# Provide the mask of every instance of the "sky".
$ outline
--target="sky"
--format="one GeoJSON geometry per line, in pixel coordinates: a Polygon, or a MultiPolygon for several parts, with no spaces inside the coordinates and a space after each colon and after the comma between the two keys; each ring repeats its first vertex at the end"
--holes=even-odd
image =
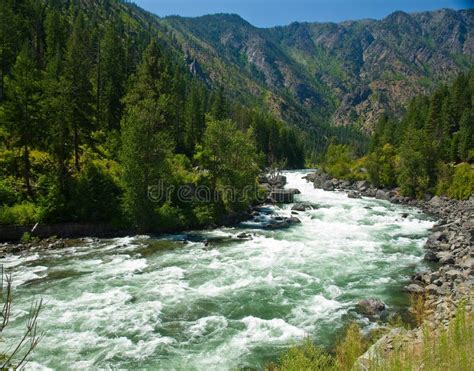
{"type": "Polygon", "coordinates": [[[270,27],[278,25],[285,25],[295,21],[322,22],[336,22],[366,18],[380,19],[397,10],[408,12],[414,12],[444,8],[463,9],[474,7],[474,0],[132,0],[139,6],[160,16],[174,15],[189,16],[198,16],[216,13],[236,13],[254,25],[260,27],[270,27]]]}

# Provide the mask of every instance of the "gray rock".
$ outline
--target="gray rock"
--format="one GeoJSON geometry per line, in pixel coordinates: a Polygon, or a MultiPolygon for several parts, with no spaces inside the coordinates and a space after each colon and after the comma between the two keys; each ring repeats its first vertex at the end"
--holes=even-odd
{"type": "Polygon", "coordinates": [[[291,210],[294,211],[303,212],[310,208],[309,205],[302,203],[298,203],[294,205],[291,210]]]}
{"type": "Polygon", "coordinates": [[[463,276],[462,272],[457,270],[450,270],[446,272],[445,275],[450,281],[453,281],[458,278],[463,276]]]}
{"type": "Polygon", "coordinates": [[[423,259],[425,259],[427,261],[435,262],[439,260],[438,256],[432,251],[430,250],[428,251],[427,251],[423,259]]]}
{"type": "Polygon", "coordinates": [[[403,291],[413,294],[423,294],[425,291],[423,287],[417,284],[413,283],[404,287],[403,291]]]}
{"type": "Polygon", "coordinates": [[[356,308],[359,313],[366,315],[372,316],[380,314],[386,307],[385,303],[379,299],[375,298],[368,298],[370,299],[365,299],[358,302],[356,308]]]}
{"type": "Polygon", "coordinates": [[[369,182],[364,180],[363,180],[356,182],[355,186],[357,190],[361,191],[364,190],[368,189],[370,186],[369,182]]]}
{"type": "Polygon", "coordinates": [[[239,233],[236,237],[239,239],[250,239],[252,238],[251,234],[243,232],[241,233],[239,233]]]}
{"type": "Polygon", "coordinates": [[[389,195],[388,193],[380,189],[376,191],[375,198],[377,199],[389,201],[390,199],[389,195]]]}
{"type": "Polygon", "coordinates": [[[347,198],[356,199],[360,199],[362,197],[360,193],[358,191],[352,190],[350,191],[349,191],[347,196],[349,197],[347,198]]]}

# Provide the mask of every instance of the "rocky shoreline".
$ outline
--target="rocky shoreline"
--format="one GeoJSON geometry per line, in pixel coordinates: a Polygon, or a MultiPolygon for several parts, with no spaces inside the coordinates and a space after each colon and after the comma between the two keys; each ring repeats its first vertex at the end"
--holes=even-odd
{"type": "MultiPolygon", "coordinates": [[[[377,199],[388,201],[395,204],[402,204],[418,208],[427,214],[434,217],[437,221],[431,232],[424,247],[426,251],[424,259],[432,263],[432,267],[428,270],[416,273],[404,290],[415,297],[421,299],[424,323],[435,329],[447,325],[454,316],[457,308],[461,302],[467,300],[466,311],[472,311],[472,297],[474,281],[474,195],[468,201],[461,201],[435,196],[427,195],[421,200],[400,196],[400,189],[377,189],[365,181],[350,182],[333,178],[322,172],[310,173],[304,178],[313,183],[314,187],[329,191],[342,191],[347,192],[349,198],[373,197],[377,199]]],[[[377,352],[384,354],[393,350],[395,339],[397,344],[416,344],[422,342],[422,329],[418,327],[411,331],[395,328],[375,343],[359,360],[358,364],[360,369],[365,369],[370,356],[377,352]]],[[[383,309],[383,305],[376,299],[367,299],[367,304],[376,303],[368,306],[370,311],[373,307],[383,309]]]]}

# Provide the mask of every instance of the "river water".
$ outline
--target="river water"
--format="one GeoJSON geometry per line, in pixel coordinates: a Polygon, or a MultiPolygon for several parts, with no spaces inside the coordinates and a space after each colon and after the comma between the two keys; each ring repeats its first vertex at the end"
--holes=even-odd
{"type": "MultiPolygon", "coordinates": [[[[259,222],[247,222],[238,227],[157,237],[141,236],[108,240],[92,240],[61,250],[5,257],[0,261],[13,275],[15,289],[11,323],[4,339],[18,337],[23,329],[28,309],[33,299],[43,297],[44,307],[39,318],[39,327],[45,334],[28,367],[62,369],[67,368],[135,368],[191,370],[227,370],[248,367],[260,369],[288,346],[309,335],[322,345],[330,345],[346,322],[356,319],[364,329],[374,325],[354,312],[354,307],[358,300],[369,297],[380,297],[391,308],[404,308],[408,299],[399,291],[415,270],[422,267],[423,245],[433,222],[417,210],[372,199],[349,199],[346,194],[316,190],[302,178],[304,171],[287,172],[289,187],[301,189],[299,200],[309,202],[316,207],[297,216],[303,222],[288,229],[271,231],[262,229],[259,222]],[[243,231],[253,235],[253,239],[241,240],[236,236],[243,231]],[[206,247],[203,242],[207,239],[211,243],[206,247]]],[[[289,217],[292,205],[270,206],[265,212],[289,217]]]]}

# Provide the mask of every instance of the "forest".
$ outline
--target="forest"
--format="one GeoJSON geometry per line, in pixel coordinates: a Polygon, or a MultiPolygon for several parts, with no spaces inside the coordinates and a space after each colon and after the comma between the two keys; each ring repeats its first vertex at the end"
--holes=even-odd
{"type": "Polygon", "coordinates": [[[274,165],[296,168],[304,167],[305,153],[301,132],[275,119],[267,113],[228,100],[225,87],[208,85],[190,73],[181,53],[172,48],[173,40],[150,21],[136,16],[130,5],[119,1],[86,2],[82,1],[2,0],[0,11],[1,44],[0,129],[0,224],[30,224],[38,222],[99,222],[145,230],[168,230],[219,223],[227,217],[245,211],[259,193],[254,181],[261,168],[274,165]],[[236,194],[253,185],[255,191],[233,201],[221,196],[212,202],[180,202],[175,193],[158,202],[149,198],[149,189],[158,185],[169,188],[176,185],[205,186],[217,194],[231,186],[236,194]]]}
{"type": "Polygon", "coordinates": [[[398,120],[392,117],[384,116],[380,119],[371,138],[367,155],[359,158],[351,146],[334,143],[330,145],[324,157],[323,168],[329,173],[337,177],[354,180],[368,180],[375,186],[383,188],[399,187],[401,194],[411,197],[422,198],[427,194],[446,196],[457,199],[468,199],[474,191],[474,172],[472,164],[474,163],[474,67],[469,72],[458,76],[452,84],[440,86],[430,95],[419,95],[412,100],[402,118],[398,120]]]}

